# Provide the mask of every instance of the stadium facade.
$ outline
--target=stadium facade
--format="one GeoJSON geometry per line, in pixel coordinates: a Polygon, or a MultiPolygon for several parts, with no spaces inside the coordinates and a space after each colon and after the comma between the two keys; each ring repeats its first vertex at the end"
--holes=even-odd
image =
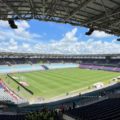
{"type": "MultiPolygon", "coordinates": [[[[28,62],[31,61],[33,60],[31,59],[37,60],[34,62],[38,63],[36,62],[40,62],[41,59],[41,62],[58,62],[56,61],[61,62],[72,62],[76,63],[87,62],[87,60],[91,60],[91,62],[95,62],[96,61],[97,63],[97,59],[99,61],[103,61],[104,63],[108,62],[109,64],[120,59],[120,54],[83,54],[79,55],[63,54],[47,54],[31,53],[17,53],[11,52],[5,53],[7,52],[1,52],[0,55],[1,64],[6,64],[7,60],[9,62],[11,62],[11,64],[15,64],[15,60],[16,62],[17,60],[21,62],[18,62],[19,65],[19,63],[24,61],[24,63],[23,64],[28,62]],[[5,62],[2,62],[3,61],[5,62]]],[[[119,63],[118,61],[117,63],[119,63]]]]}

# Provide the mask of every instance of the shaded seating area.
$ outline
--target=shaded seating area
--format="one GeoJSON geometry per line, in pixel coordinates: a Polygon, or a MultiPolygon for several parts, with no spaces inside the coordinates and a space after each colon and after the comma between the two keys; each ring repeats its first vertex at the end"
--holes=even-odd
{"type": "Polygon", "coordinates": [[[102,66],[89,64],[80,64],[80,68],[87,69],[101,70],[111,71],[115,71],[120,72],[120,68],[118,67],[114,67],[106,66],[102,66]]]}
{"type": "Polygon", "coordinates": [[[2,114],[1,112],[0,116],[0,120],[63,120],[63,115],[61,111],[54,110],[50,110],[46,108],[43,109],[39,111],[30,112],[24,113],[10,113],[12,112],[8,113],[10,112],[6,113],[4,113],[2,114]]]}
{"type": "Polygon", "coordinates": [[[58,112],[57,110],[50,110],[45,108],[45,109],[40,110],[42,111],[31,112],[26,114],[25,119],[26,120],[63,120],[63,115],[61,111],[58,112]]]}
{"type": "Polygon", "coordinates": [[[25,115],[23,114],[11,114],[7,113],[9,114],[4,114],[0,115],[0,120],[25,120],[25,115]]]}
{"type": "Polygon", "coordinates": [[[77,120],[119,120],[120,118],[120,98],[111,98],[113,99],[108,99],[101,102],[96,103],[86,106],[80,108],[76,108],[71,110],[66,111],[66,113],[68,116],[72,116],[71,117],[76,119],[77,120]]]}

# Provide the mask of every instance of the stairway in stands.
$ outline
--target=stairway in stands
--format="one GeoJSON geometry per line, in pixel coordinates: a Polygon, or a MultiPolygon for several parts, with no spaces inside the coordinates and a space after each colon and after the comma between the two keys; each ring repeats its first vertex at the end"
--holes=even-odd
{"type": "Polygon", "coordinates": [[[49,70],[49,68],[45,65],[41,65],[44,69],[45,70],[49,70]]]}

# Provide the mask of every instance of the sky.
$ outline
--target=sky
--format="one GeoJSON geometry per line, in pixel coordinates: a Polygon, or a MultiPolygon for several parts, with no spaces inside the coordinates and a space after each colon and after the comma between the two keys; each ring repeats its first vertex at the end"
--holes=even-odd
{"type": "Polygon", "coordinates": [[[26,21],[22,20],[23,21],[16,21],[17,26],[18,24],[18,29],[11,29],[7,21],[0,21],[0,52],[15,52],[32,53],[51,54],[107,54],[111,54],[120,53],[120,42],[119,42],[115,40],[119,37],[112,35],[108,34],[102,31],[94,31],[92,35],[87,37],[84,33],[88,31],[88,28],[73,26],[69,24],[65,24],[50,22],[46,22],[35,20],[26,21]]]}

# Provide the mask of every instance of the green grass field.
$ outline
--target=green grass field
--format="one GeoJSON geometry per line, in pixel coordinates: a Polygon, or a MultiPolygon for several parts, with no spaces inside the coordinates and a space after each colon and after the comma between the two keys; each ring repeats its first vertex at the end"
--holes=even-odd
{"type": "MultiPolygon", "coordinates": [[[[20,91],[18,94],[29,99],[34,99],[41,96],[42,97],[46,99],[61,95],[65,95],[67,92],[71,92],[79,89],[79,91],[87,90],[89,88],[95,83],[100,82],[104,82],[102,83],[107,84],[111,79],[120,75],[120,73],[118,72],[112,72],[97,70],[91,70],[75,68],[70,68],[66,69],[61,69],[42,71],[38,71],[22,73],[16,73],[11,75],[19,78],[18,82],[19,81],[24,81],[30,85],[27,88],[34,92],[34,95],[31,95],[22,88],[20,86],[20,91]]],[[[6,84],[13,90],[17,92],[17,87],[18,85],[12,80],[4,75],[5,76],[2,76],[5,81],[6,84]]]]}

